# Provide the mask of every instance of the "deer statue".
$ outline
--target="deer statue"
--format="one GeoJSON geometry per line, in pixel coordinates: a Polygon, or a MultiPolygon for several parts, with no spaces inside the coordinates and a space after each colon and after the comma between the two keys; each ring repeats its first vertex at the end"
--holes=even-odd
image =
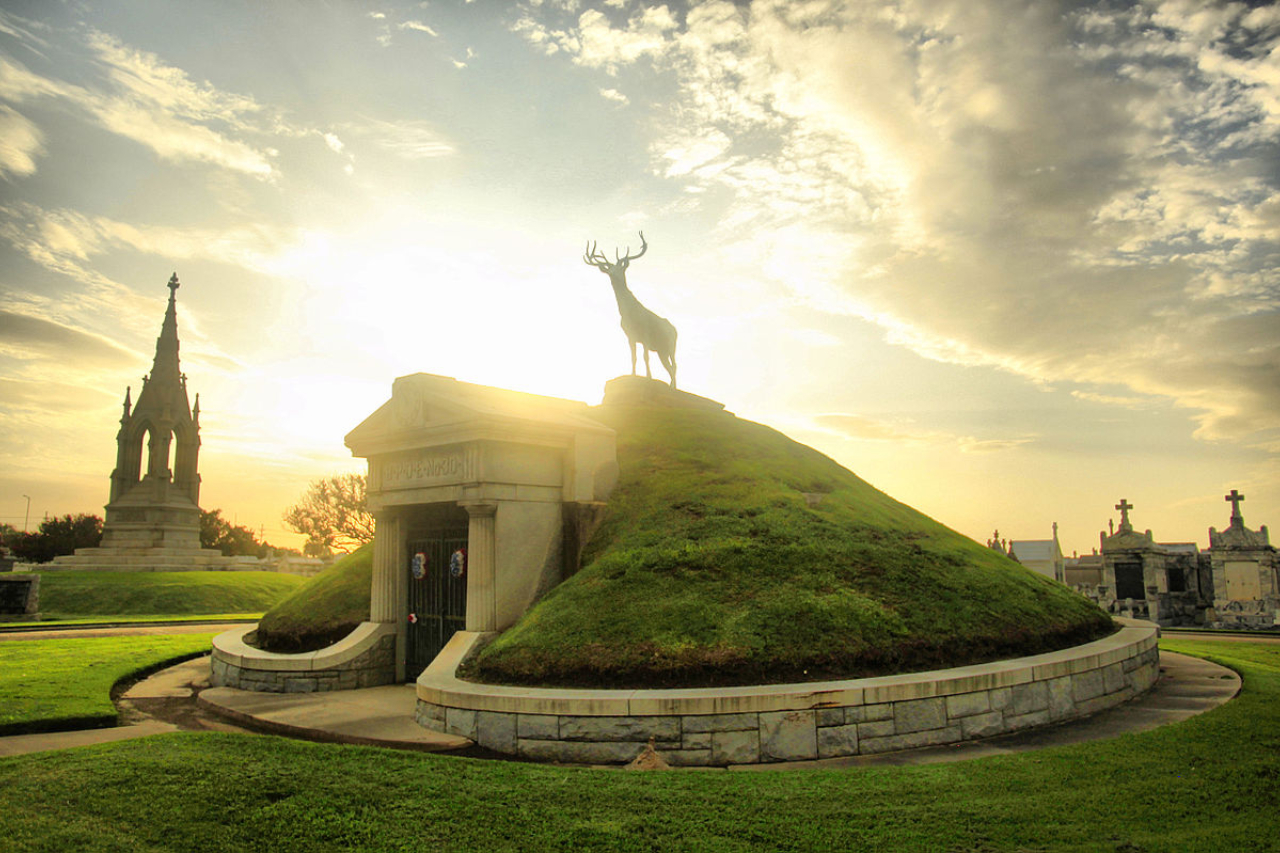
{"type": "Polygon", "coordinates": [[[677,332],[672,323],[645,308],[627,287],[625,275],[631,261],[640,258],[647,250],[647,245],[640,231],[641,249],[637,255],[630,255],[628,245],[626,256],[621,256],[615,249],[615,259],[612,263],[603,252],[598,252],[594,242],[589,243],[583,257],[584,263],[597,268],[609,276],[621,318],[621,326],[628,339],[632,366],[631,374],[636,376],[637,342],[644,348],[646,376],[652,378],[649,360],[650,351],[655,351],[669,375],[671,388],[676,389],[676,363],[675,358],[677,332]]]}

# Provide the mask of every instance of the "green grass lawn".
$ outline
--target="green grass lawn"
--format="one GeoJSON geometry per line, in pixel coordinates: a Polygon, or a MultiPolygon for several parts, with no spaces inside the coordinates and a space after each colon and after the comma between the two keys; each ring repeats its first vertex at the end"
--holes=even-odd
{"type": "Polygon", "coordinates": [[[301,576],[272,572],[121,572],[88,571],[84,572],[41,572],[40,609],[42,620],[83,619],[132,619],[136,617],[182,617],[209,614],[261,614],[306,582],[301,576]]]}
{"type": "Polygon", "coordinates": [[[1112,631],[1111,620],[1089,601],[880,492],[826,456],[769,428],[722,412],[604,406],[591,411],[618,432],[619,485],[609,500],[604,521],[589,543],[581,571],[556,587],[480,654],[469,674],[482,680],[584,686],[696,686],[713,683],[766,683],[925,670],[1038,653],[1089,641],[1112,631]]]}
{"type": "Polygon", "coordinates": [[[1245,684],[1241,696],[1226,705],[1182,723],[1102,742],[944,765],[818,771],[633,773],[619,770],[568,769],[296,742],[277,738],[184,733],[61,752],[0,759],[0,812],[5,849],[15,851],[283,851],[596,851],[882,850],[887,851],[1276,851],[1275,805],[1280,797],[1280,647],[1176,640],[1163,647],[1204,655],[1240,670],[1245,684]]]}
{"type": "Polygon", "coordinates": [[[258,629],[258,642],[264,649],[287,653],[316,650],[336,642],[369,617],[370,604],[373,545],[369,544],[338,560],[329,568],[313,577],[271,608],[261,619],[258,629]]]}
{"type": "Polygon", "coordinates": [[[0,735],[112,726],[118,717],[109,695],[115,682],[166,663],[208,652],[213,633],[166,636],[160,635],[0,641],[0,735]]]}

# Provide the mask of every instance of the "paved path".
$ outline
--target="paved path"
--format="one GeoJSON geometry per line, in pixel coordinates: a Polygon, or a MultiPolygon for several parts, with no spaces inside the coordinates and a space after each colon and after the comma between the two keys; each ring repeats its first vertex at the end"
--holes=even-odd
{"type": "Polygon", "coordinates": [[[0,642],[66,638],[87,638],[92,637],[158,635],[204,633],[218,633],[248,624],[243,622],[196,623],[185,622],[179,623],[153,623],[104,627],[72,627],[44,630],[0,631],[0,642]]]}

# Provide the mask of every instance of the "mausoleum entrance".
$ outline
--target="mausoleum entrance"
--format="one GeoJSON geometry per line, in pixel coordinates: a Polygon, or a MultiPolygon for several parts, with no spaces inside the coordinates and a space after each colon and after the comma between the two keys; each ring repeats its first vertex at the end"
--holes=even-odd
{"type": "Polygon", "coordinates": [[[467,512],[455,504],[437,504],[414,508],[407,521],[406,570],[407,605],[405,655],[405,678],[412,682],[444,647],[455,632],[465,629],[467,594],[467,551],[469,518],[467,512]]]}

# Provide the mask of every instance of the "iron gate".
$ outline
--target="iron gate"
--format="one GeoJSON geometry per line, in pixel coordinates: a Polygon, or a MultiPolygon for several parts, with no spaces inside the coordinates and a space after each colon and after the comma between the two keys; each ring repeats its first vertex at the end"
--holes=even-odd
{"type": "Polygon", "coordinates": [[[406,678],[413,681],[442,649],[455,632],[465,628],[467,581],[466,549],[468,530],[464,527],[432,531],[408,541],[408,600],[409,620],[406,645],[406,678]]]}

